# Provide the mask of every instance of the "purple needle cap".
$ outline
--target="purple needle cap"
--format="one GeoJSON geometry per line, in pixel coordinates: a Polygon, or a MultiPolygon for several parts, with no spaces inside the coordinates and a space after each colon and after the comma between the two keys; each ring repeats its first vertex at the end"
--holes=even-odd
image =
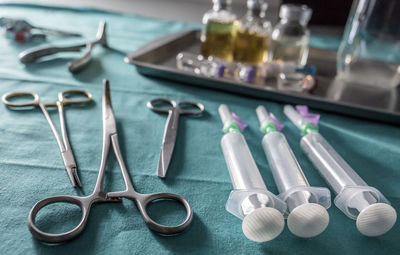
{"type": "Polygon", "coordinates": [[[308,106],[302,105],[297,105],[296,108],[297,112],[302,116],[303,120],[309,123],[310,123],[315,126],[318,126],[319,118],[320,120],[320,115],[318,114],[309,113],[308,108],[308,106]]]}
{"type": "Polygon", "coordinates": [[[218,68],[217,75],[218,78],[220,78],[224,77],[224,75],[226,67],[224,64],[220,64],[218,68]]]}
{"type": "Polygon", "coordinates": [[[284,128],[284,124],[279,121],[273,113],[269,113],[269,118],[274,124],[278,130],[279,131],[280,131],[284,128]]]}
{"type": "Polygon", "coordinates": [[[232,112],[231,114],[232,116],[233,121],[237,124],[241,132],[242,131],[247,127],[247,124],[242,121],[239,116],[232,112]]]}

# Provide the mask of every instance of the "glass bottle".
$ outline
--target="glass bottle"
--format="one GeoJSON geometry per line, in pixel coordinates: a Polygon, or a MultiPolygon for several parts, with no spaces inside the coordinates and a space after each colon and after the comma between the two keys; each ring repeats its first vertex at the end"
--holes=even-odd
{"type": "Polygon", "coordinates": [[[308,56],[309,29],[308,31],[307,26],[312,14],[312,10],[305,5],[286,4],[281,6],[279,14],[280,22],[275,27],[272,33],[271,39],[271,52],[269,60],[280,61],[294,61],[300,68],[306,64],[308,56]]]}
{"type": "Polygon", "coordinates": [[[386,89],[390,89],[394,88],[400,84],[400,31],[399,27],[400,19],[400,1],[396,0],[384,0],[380,1],[366,0],[355,0],[349,15],[344,34],[337,56],[337,64],[338,78],[347,82],[386,89]]]}
{"type": "Polygon", "coordinates": [[[237,22],[237,28],[234,53],[234,61],[257,65],[263,62],[267,61],[268,52],[267,50],[269,46],[271,30],[272,30],[271,23],[265,19],[265,12],[268,6],[263,0],[247,0],[247,6],[248,10],[246,15],[237,22]]]}
{"type": "Polygon", "coordinates": [[[235,23],[236,17],[230,10],[231,0],[213,0],[213,9],[205,13],[202,20],[203,26],[201,37],[201,54],[206,57],[212,56],[231,62],[233,59],[233,54],[235,35],[235,23]]]}

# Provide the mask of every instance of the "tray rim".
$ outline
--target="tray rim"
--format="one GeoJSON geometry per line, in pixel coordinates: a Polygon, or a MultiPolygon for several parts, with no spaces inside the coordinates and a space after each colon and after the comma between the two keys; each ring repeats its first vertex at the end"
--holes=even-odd
{"type": "MultiPolygon", "coordinates": [[[[185,84],[231,93],[238,95],[260,99],[266,99],[280,103],[297,104],[294,101],[308,105],[313,108],[324,110],[350,116],[383,121],[388,123],[392,123],[400,124],[400,114],[392,111],[362,105],[354,104],[347,102],[340,102],[326,98],[293,92],[283,91],[268,87],[262,88],[245,84],[240,82],[201,76],[182,71],[168,66],[154,64],[137,59],[142,56],[171,42],[182,37],[190,35],[192,33],[198,33],[199,30],[194,29],[183,31],[168,35],[155,40],[145,45],[130,53],[125,59],[126,62],[136,66],[138,72],[142,74],[169,80],[182,82],[185,84]],[[167,74],[172,74],[176,77],[181,77],[177,79],[164,76],[167,74]],[[207,81],[212,81],[213,85],[207,85],[207,81]],[[248,90],[248,92],[240,92],[237,90],[248,90]],[[281,97],[289,98],[289,100],[279,99],[281,97]],[[186,80],[190,78],[194,78],[190,82],[186,80]],[[263,95],[254,95],[258,92],[263,95]],[[157,70],[162,72],[157,75],[157,70]],[[231,89],[225,89],[228,85],[231,89]],[[217,88],[214,84],[218,84],[217,88]],[[231,88],[234,84],[234,89],[231,88]]],[[[335,50],[314,48],[314,49],[324,51],[335,52],[335,50]]]]}

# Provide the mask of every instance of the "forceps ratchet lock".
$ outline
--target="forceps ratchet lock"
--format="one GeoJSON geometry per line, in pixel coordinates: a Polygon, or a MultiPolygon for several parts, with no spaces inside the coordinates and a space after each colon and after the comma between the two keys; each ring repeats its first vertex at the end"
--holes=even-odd
{"type": "Polygon", "coordinates": [[[118,140],[118,136],[115,119],[112,107],[108,80],[104,80],[104,88],[102,104],[103,138],[102,153],[100,167],[95,187],[92,194],[84,197],[72,196],[59,196],[49,197],[36,203],[31,210],[28,219],[28,227],[34,237],[42,241],[50,243],[58,243],[72,239],[79,235],[83,230],[87,222],[92,205],[99,202],[120,202],[122,197],[134,201],[148,228],[160,234],[168,235],[180,233],[189,226],[193,217],[192,209],[188,202],[182,196],[169,193],[152,193],[148,194],[138,193],[134,188],[127,169],[124,163],[118,140]],[[64,233],[54,234],[43,232],[36,226],[35,219],[38,212],[44,207],[53,203],[70,203],[78,205],[82,211],[82,217],[77,226],[73,229],[64,233]],[[174,200],[182,204],[186,210],[186,217],[182,224],[174,226],[161,225],[153,220],[146,211],[149,204],[164,200],[174,200]],[[121,170],[126,189],[123,191],[104,193],[103,189],[103,185],[108,157],[111,146],[121,170]]]}
{"type": "Polygon", "coordinates": [[[182,101],[177,103],[173,100],[165,98],[156,98],[151,100],[147,103],[147,107],[152,110],[156,112],[163,113],[168,113],[168,116],[165,127],[164,132],[160,156],[158,164],[158,176],[161,178],[165,178],[172,156],[176,141],[177,134],[180,114],[189,115],[199,115],[204,112],[204,105],[200,103],[189,101],[182,101]],[[186,106],[191,107],[197,110],[190,110],[183,108],[186,106]],[[166,104],[170,107],[161,107],[162,104],[166,104]]]}
{"type": "Polygon", "coordinates": [[[78,186],[81,187],[81,183],[77,173],[77,168],[73,153],[69,142],[64,115],[64,106],[69,105],[81,105],[90,103],[92,100],[92,95],[88,92],[80,90],[67,90],[69,91],[59,92],[57,102],[53,103],[42,103],[39,98],[38,94],[27,92],[10,92],[3,95],[2,100],[4,104],[11,108],[17,108],[32,109],[32,107],[40,107],[40,108],[45,116],[56,139],[62,156],[65,168],[73,186],[74,187],[78,186]],[[52,121],[47,108],[54,108],[55,106],[58,109],[62,138],[62,140],[52,121]],[[19,103],[10,101],[10,99],[18,97],[26,97],[28,96],[33,97],[33,100],[26,102],[19,103]],[[76,96],[83,96],[87,98],[81,100],[74,100],[67,97],[76,96]]]}

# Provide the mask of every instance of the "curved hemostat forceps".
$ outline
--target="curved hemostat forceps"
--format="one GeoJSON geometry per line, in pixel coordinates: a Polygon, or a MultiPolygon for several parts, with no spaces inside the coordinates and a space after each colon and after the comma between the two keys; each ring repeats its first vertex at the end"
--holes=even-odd
{"type": "Polygon", "coordinates": [[[42,57],[47,56],[61,52],[79,52],[82,48],[86,48],[86,53],[81,57],[70,62],[68,66],[70,72],[75,72],[79,71],[85,67],[89,63],[91,59],[91,52],[93,47],[97,44],[101,44],[103,47],[108,48],[107,39],[106,29],[106,25],[105,21],[100,21],[98,29],[95,41],[93,41],[76,45],[65,47],[52,47],[54,46],[37,47],[23,51],[18,56],[21,62],[25,64],[29,64],[36,61],[42,57]]]}
{"type": "Polygon", "coordinates": [[[89,92],[78,90],[70,90],[58,93],[58,101],[55,103],[43,103],[39,100],[39,96],[37,94],[28,92],[11,92],[3,95],[2,100],[6,105],[12,108],[17,108],[32,109],[32,107],[40,107],[47,120],[56,139],[63,159],[64,165],[73,186],[74,187],[78,186],[81,187],[81,183],[77,173],[77,168],[73,153],[69,142],[64,115],[64,106],[75,104],[86,104],[92,102],[92,96],[89,92]],[[50,107],[57,107],[59,115],[62,137],[61,139],[47,110],[50,107]],[[16,103],[9,101],[11,98],[20,97],[25,97],[30,96],[34,98],[32,101],[20,103],[16,103]],[[87,97],[82,100],[77,100],[69,99],[68,96],[72,96],[77,95],[87,97]]]}
{"type": "Polygon", "coordinates": [[[165,178],[172,156],[176,141],[177,134],[179,121],[179,117],[181,114],[192,115],[198,115],[204,112],[204,105],[200,103],[188,101],[182,101],[177,104],[175,101],[169,99],[163,98],[155,98],[147,103],[147,107],[156,112],[163,113],[168,113],[168,116],[165,127],[164,132],[160,156],[158,164],[158,176],[161,178],[165,178]],[[184,109],[183,106],[189,106],[193,108],[198,108],[194,111],[184,109]],[[164,103],[170,106],[165,108],[156,106],[164,103]]]}
{"type": "Polygon", "coordinates": [[[69,240],[74,238],[82,232],[87,222],[90,210],[93,204],[100,202],[118,202],[122,198],[126,198],[134,201],[145,222],[150,229],[158,233],[166,235],[176,234],[187,228],[190,224],[193,217],[193,213],[190,205],[183,197],[175,194],[167,193],[160,193],[142,194],[135,191],[128,172],[123,160],[119,145],[116,124],[110,98],[109,82],[105,79],[104,84],[104,91],[102,103],[103,135],[103,144],[100,168],[93,194],[85,197],[71,196],[57,196],[44,199],[36,203],[31,210],[28,219],[28,226],[34,237],[45,242],[52,243],[57,243],[69,240]],[[37,214],[40,209],[47,205],[58,202],[65,203],[72,203],[78,205],[82,211],[82,218],[77,226],[73,229],[65,233],[55,234],[46,233],[40,230],[35,224],[35,219],[37,214]],[[146,211],[149,204],[160,200],[175,200],[184,206],[187,214],[184,222],[176,226],[167,226],[159,224],[152,220],[146,211]],[[102,187],[109,153],[111,145],[121,170],[126,188],[124,191],[104,193],[102,187]]]}

